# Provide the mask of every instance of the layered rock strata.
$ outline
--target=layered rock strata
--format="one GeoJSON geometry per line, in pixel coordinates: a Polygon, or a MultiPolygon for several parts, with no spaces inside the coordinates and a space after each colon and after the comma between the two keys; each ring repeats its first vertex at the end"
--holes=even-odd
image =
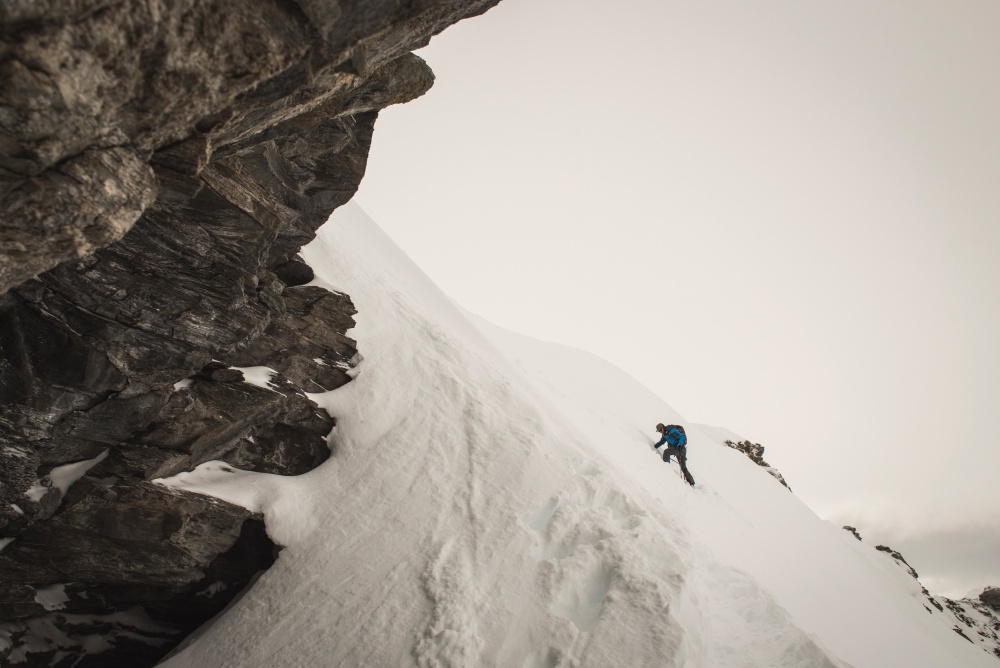
{"type": "Polygon", "coordinates": [[[0,658],[23,665],[150,665],[193,628],[219,610],[277,554],[258,517],[228,503],[171,490],[150,482],[219,458],[236,467],[294,476],[327,459],[333,419],[306,397],[347,383],[356,345],[346,334],[355,311],[348,296],[307,285],[313,276],[295,254],[336,207],[350,200],[362,177],[378,109],[419,96],[431,86],[433,74],[411,50],[454,21],[484,11],[497,0],[399,2],[149,0],[137,3],[82,0],[73,3],[0,1],[0,291],[0,575],[0,658]]]}

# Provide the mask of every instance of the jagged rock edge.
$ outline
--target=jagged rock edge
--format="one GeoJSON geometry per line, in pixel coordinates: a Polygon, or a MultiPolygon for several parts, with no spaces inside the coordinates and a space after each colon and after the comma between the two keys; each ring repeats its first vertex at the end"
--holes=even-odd
{"type": "MultiPolygon", "coordinates": [[[[132,155],[142,162],[147,155],[159,189],[154,203],[150,204],[153,189],[149,182],[151,173],[136,164],[137,177],[133,181],[138,185],[139,201],[132,209],[149,211],[155,203],[161,203],[161,209],[182,207],[205,191],[206,185],[211,189],[218,187],[218,180],[214,185],[204,176],[213,163],[219,164],[228,157],[236,156],[252,147],[264,146],[263,153],[258,152],[250,156],[251,160],[258,159],[273,160],[277,154],[273,150],[269,155],[267,145],[273,145],[277,138],[268,134],[272,132],[273,124],[258,133],[244,131],[248,126],[239,124],[241,119],[235,120],[231,117],[214,119],[206,124],[200,124],[195,135],[189,135],[185,138],[176,135],[165,136],[166,140],[147,142],[147,146],[157,148],[152,152],[148,147],[117,158],[119,162],[128,163],[132,155]],[[207,134],[219,127],[228,132],[228,137],[218,133],[214,155],[212,142],[206,139],[207,134]]],[[[356,85],[350,89],[355,93],[352,103],[342,98],[327,105],[324,100],[308,99],[298,109],[307,111],[280,118],[281,123],[303,123],[303,117],[314,116],[325,116],[327,120],[348,117],[353,118],[390,103],[401,101],[388,99],[383,95],[393,86],[378,87],[378,76],[367,78],[362,75],[382,72],[389,81],[400,71],[398,67],[401,63],[414,62],[415,56],[395,58],[391,56],[423,44],[434,34],[450,23],[464,16],[479,14],[496,2],[472,2],[461,8],[460,3],[451,3],[446,6],[425,3],[421,7],[425,15],[420,17],[407,19],[411,25],[416,23],[421,30],[419,39],[406,43],[400,36],[404,30],[393,34],[392,25],[384,26],[381,31],[355,42],[349,50],[350,66],[332,74],[336,77],[361,77],[364,82],[375,82],[375,86],[356,85]],[[389,47],[381,50],[377,47],[381,44],[389,47]]],[[[75,245],[71,250],[69,264],[59,265],[42,276],[18,287],[17,294],[5,296],[3,305],[5,314],[10,310],[12,300],[17,307],[29,304],[45,304],[46,297],[65,301],[65,293],[59,290],[74,281],[61,280],[53,272],[62,272],[64,278],[82,275],[92,272],[101,261],[107,261],[109,256],[100,256],[102,247],[110,249],[120,240],[126,240],[131,230],[127,221],[106,219],[110,222],[99,223],[100,233],[86,235],[86,245],[75,245]],[[80,263],[70,258],[86,255],[80,263]],[[89,253],[96,248],[96,253],[89,253]]],[[[336,206],[346,201],[357,187],[356,182],[350,190],[334,196],[334,200],[325,199],[319,204],[324,213],[313,212],[311,230],[305,235],[293,230],[286,230],[284,238],[280,230],[275,238],[279,243],[278,254],[274,253],[274,244],[264,244],[269,253],[269,258],[264,265],[276,271],[290,260],[290,255],[311,235],[314,230],[336,206]]],[[[201,354],[187,360],[186,367],[143,379],[153,382],[139,384],[149,389],[162,392],[169,385],[189,377],[191,373],[209,375],[208,379],[200,378],[191,382],[216,382],[220,384],[228,382],[221,378],[217,380],[211,376],[223,368],[209,368],[209,364],[217,356],[201,354]]],[[[38,420],[31,416],[6,415],[0,421],[7,430],[6,436],[14,438],[17,445],[18,438],[45,437],[46,427],[44,420],[38,420]]],[[[104,390],[95,404],[94,397],[80,405],[88,411],[111,400],[128,400],[148,394],[141,387],[136,388],[131,379],[123,384],[119,382],[110,392],[104,390]]],[[[118,483],[109,481],[115,476],[111,475],[101,478],[95,476],[109,471],[97,469],[86,484],[70,489],[66,499],[56,498],[51,502],[62,505],[72,496],[80,496],[84,486],[107,485],[109,489],[118,483]]],[[[284,305],[280,298],[284,290],[275,286],[276,279],[269,279],[269,283],[265,284],[263,294],[257,290],[266,305],[270,299],[273,312],[280,314],[284,305]]],[[[322,28],[320,16],[323,3],[305,0],[297,4],[309,18],[314,27],[322,28]]],[[[112,142],[104,141],[104,146],[97,146],[98,150],[128,150],[137,142],[121,135],[115,135],[112,142]]],[[[108,363],[107,368],[113,367],[123,377],[128,378],[128,361],[102,352],[108,363]]],[[[270,318],[248,330],[247,339],[260,338],[271,322],[270,318]]],[[[63,165],[90,150],[86,148],[54,161],[52,165],[63,165]]],[[[82,432],[79,424],[71,431],[78,435],[93,427],[96,420],[84,421],[82,432]]],[[[76,312],[91,317],[104,318],[102,322],[109,323],[114,321],[85,308],[76,312]]],[[[127,290],[121,285],[110,284],[117,288],[111,295],[122,299],[128,297],[127,290]]],[[[9,12],[2,17],[8,20],[8,26],[19,20],[23,21],[38,17],[12,16],[9,12]]],[[[70,459],[89,458],[95,446],[91,446],[91,450],[77,452],[70,459]]],[[[423,84],[418,83],[416,95],[422,94],[432,79],[429,75],[423,84]]],[[[34,468],[40,472],[55,462],[51,461],[43,464],[40,456],[34,468]]],[[[248,97],[258,94],[268,86],[255,86],[248,97]]],[[[149,487],[141,484],[137,487],[144,493],[154,493],[149,487]]],[[[248,214],[253,213],[254,207],[238,207],[248,214]]],[[[54,312],[47,306],[40,312],[51,316],[54,312]]],[[[256,521],[248,517],[239,527],[239,532],[243,531],[247,521],[256,521]]],[[[184,309],[177,315],[186,317],[192,309],[184,309]]],[[[70,320],[60,320],[61,324],[72,329],[70,320]]],[[[32,200],[26,203],[33,206],[46,198],[32,200]]],[[[147,480],[154,475],[154,471],[144,471],[147,480]]],[[[331,42],[331,35],[327,33],[323,36],[327,42],[331,42]]],[[[170,397],[160,396],[165,406],[170,397]]],[[[237,357],[246,350],[233,350],[237,357]]],[[[357,359],[357,354],[354,350],[349,359],[357,359]]],[[[148,322],[136,320],[148,328],[148,322]]],[[[111,465],[102,463],[105,469],[111,469],[111,465]]],[[[5,648],[4,653],[9,656],[10,648],[5,648]]],[[[360,173],[363,174],[363,160],[362,156],[360,173]]],[[[128,188],[124,186],[118,189],[128,192],[128,188]]],[[[362,153],[367,156],[367,145],[362,153]]],[[[374,113],[369,120],[374,123],[374,113]]],[[[172,328],[168,335],[175,335],[172,328]]],[[[24,479],[18,486],[24,487],[24,479]]],[[[1,273],[10,274],[6,269],[1,273]]],[[[102,659],[112,658],[102,655],[102,659]]],[[[64,453],[62,461],[67,460],[64,453]]]]}

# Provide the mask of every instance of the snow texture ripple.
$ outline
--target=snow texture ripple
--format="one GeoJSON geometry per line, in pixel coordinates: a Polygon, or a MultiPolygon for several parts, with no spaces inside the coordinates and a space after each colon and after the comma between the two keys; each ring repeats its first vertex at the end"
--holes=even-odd
{"type": "Polygon", "coordinates": [[[601,666],[825,668],[995,666],[995,660],[924,609],[919,585],[885,556],[817,517],[764,470],[691,425],[689,466],[700,485],[693,490],[650,449],[656,422],[688,422],[636,381],[596,356],[501,331],[461,311],[353,204],[336,213],[304,255],[321,282],[351,294],[359,313],[353,334],[364,357],[351,384],[313,398],[339,419],[331,438],[332,458],[317,469],[296,478],[241,472],[217,462],[163,483],[218,495],[264,513],[270,535],[286,547],[275,565],[232,608],[193,637],[163,665],[175,668],[266,666],[509,666],[536,668],[601,666]]]}

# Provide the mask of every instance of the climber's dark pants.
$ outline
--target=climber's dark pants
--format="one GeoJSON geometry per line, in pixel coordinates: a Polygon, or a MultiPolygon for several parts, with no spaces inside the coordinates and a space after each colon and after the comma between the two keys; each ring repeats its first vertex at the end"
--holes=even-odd
{"type": "Polygon", "coordinates": [[[690,485],[694,486],[695,482],[687,468],[686,463],[686,446],[669,446],[663,450],[662,454],[664,462],[669,464],[672,456],[676,456],[685,479],[690,485]]]}

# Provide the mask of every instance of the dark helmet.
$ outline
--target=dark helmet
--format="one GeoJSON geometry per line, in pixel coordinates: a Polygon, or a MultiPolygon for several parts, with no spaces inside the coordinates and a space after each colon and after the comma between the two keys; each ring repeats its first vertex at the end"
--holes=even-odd
{"type": "Polygon", "coordinates": [[[665,430],[665,425],[661,423],[658,423],[655,428],[657,432],[661,432],[665,430]]]}

